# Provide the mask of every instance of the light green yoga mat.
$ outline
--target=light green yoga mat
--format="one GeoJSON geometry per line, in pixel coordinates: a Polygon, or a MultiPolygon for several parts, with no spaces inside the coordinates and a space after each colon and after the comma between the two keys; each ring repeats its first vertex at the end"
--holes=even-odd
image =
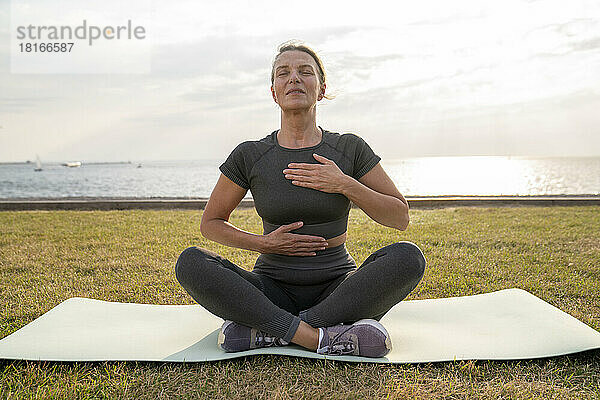
{"type": "Polygon", "coordinates": [[[509,289],[473,296],[400,302],[380,320],[391,335],[393,350],[384,358],[367,358],[352,356],[323,356],[294,345],[227,354],[217,347],[217,333],[223,321],[198,305],[154,305],[110,302],[83,298],[71,298],[61,303],[37,319],[0,341],[0,358],[14,359],[64,361],[89,361],[122,360],[188,362],[220,360],[256,354],[274,354],[357,362],[404,363],[475,359],[484,360],[526,359],[561,355],[600,348],[600,333],[569,315],[527,292],[519,289],[509,289]]]}

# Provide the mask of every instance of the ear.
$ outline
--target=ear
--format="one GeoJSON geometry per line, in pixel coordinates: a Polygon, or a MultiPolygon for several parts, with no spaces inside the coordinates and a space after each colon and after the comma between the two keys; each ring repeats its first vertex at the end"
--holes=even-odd
{"type": "Polygon", "coordinates": [[[276,103],[278,104],[276,96],[275,91],[272,85],[271,85],[270,89],[271,91],[272,97],[275,102],[276,103]]]}
{"type": "Polygon", "coordinates": [[[324,82],[321,86],[320,92],[318,96],[318,101],[322,100],[322,97],[323,99],[325,95],[326,85],[324,82]]]}

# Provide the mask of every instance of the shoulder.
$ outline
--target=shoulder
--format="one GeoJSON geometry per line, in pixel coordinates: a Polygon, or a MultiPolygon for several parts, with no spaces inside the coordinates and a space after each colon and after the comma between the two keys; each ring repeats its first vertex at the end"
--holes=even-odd
{"type": "Polygon", "coordinates": [[[364,139],[360,136],[354,133],[345,133],[341,135],[341,138],[349,143],[351,143],[359,145],[366,143],[364,139]]]}
{"type": "Polygon", "coordinates": [[[337,146],[349,143],[352,143],[361,140],[359,136],[353,133],[344,133],[334,132],[323,129],[324,135],[324,141],[331,145],[337,146]]]}
{"type": "Polygon", "coordinates": [[[253,168],[257,161],[272,148],[265,138],[258,140],[247,140],[240,143],[233,149],[225,161],[219,167],[220,171],[227,177],[235,183],[245,189],[249,189],[251,184],[250,179],[250,175],[253,168]]]}
{"type": "Polygon", "coordinates": [[[240,143],[233,149],[232,153],[240,154],[241,153],[247,153],[253,150],[255,147],[254,141],[250,140],[248,140],[240,143]]]}
{"type": "Polygon", "coordinates": [[[333,147],[346,154],[352,154],[356,152],[356,151],[360,152],[364,147],[368,147],[367,142],[360,136],[354,133],[346,132],[348,133],[344,133],[326,132],[328,133],[327,137],[330,144],[333,147]]]}
{"type": "Polygon", "coordinates": [[[270,134],[265,137],[257,140],[247,140],[240,143],[233,149],[232,154],[241,155],[252,158],[258,156],[271,149],[275,145],[272,141],[272,134],[270,134]]]}

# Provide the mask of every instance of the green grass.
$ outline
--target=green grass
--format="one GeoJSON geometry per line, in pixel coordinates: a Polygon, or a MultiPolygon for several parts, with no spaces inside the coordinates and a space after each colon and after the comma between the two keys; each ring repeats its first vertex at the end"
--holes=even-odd
{"type": "MultiPolygon", "coordinates": [[[[452,362],[412,365],[386,365],[315,360],[289,357],[257,356],[219,362],[182,364],[119,362],[93,363],[67,363],[0,361],[0,398],[269,398],[424,398],[600,398],[600,350],[575,355],[528,361],[498,362],[452,362]]],[[[201,211],[172,211],[56,211],[0,212],[0,338],[9,335],[66,299],[77,296],[114,301],[160,304],[195,304],[174,278],[174,264],[181,251],[192,244],[209,248],[250,269],[258,253],[229,248],[202,238],[199,231],[201,211]]],[[[404,233],[378,225],[357,209],[351,210],[347,248],[359,265],[370,253],[394,241],[408,240],[420,245],[429,263],[423,280],[408,299],[417,299],[469,295],[514,287],[523,288],[600,331],[600,207],[537,207],[533,208],[465,208],[411,211],[411,227],[404,233]]],[[[260,234],[260,220],[254,209],[235,211],[230,222],[243,229],[260,234]]]]}

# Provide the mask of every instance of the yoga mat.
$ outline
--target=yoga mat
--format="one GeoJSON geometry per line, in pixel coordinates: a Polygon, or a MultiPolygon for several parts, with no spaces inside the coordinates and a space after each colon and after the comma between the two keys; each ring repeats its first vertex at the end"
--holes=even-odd
{"type": "Polygon", "coordinates": [[[186,362],[221,360],[256,354],[273,354],[356,362],[399,363],[427,362],[474,359],[483,360],[503,360],[526,359],[561,355],[600,348],[600,333],[564,312],[523,290],[509,289],[490,293],[463,297],[408,301],[397,304],[380,320],[391,335],[393,350],[384,358],[372,358],[349,356],[323,356],[296,345],[259,349],[235,353],[226,353],[217,347],[217,335],[223,320],[198,305],[155,305],[111,302],[82,298],[68,299],[14,333],[0,340],[0,358],[11,359],[65,361],[90,361],[123,360],[186,362]]]}

